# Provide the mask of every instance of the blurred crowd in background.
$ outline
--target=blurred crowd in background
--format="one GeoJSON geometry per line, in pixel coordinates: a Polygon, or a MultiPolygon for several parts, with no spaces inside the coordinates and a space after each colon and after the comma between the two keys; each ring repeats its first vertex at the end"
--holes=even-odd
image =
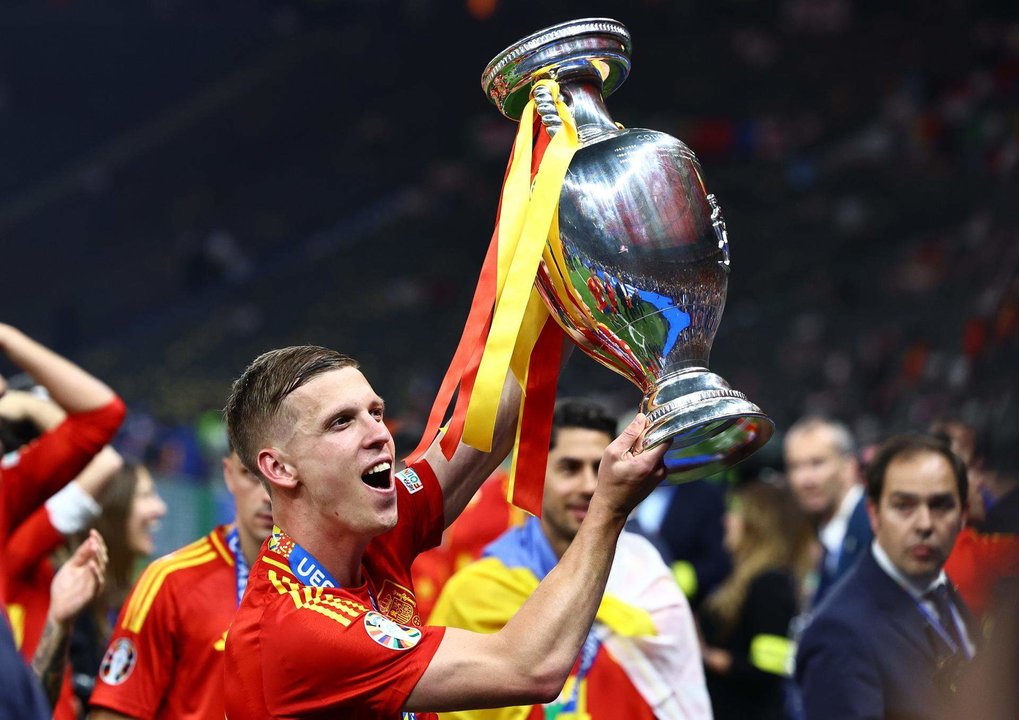
{"type": "MultiPolygon", "coordinates": [[[[692,146],[726,215],[734,260],[727,303],[711,367],[756,400],[782,427],[804,411],[828,412],[846,419],[865,442],[949,413],[1006,435],[1019,431],[1014,392],[1019,304],[1016,184],[1019,147],[1019,26],[1008,3],[876,3],[851,0],[693,3],[648,0],[623,7],[562,1],[526,9],[495,2],[260,2],[243,8],[160,0],[123,9],[72,2],[6,4],[0,15],[12,38],[0,52],[0,121],[5,129],[0,230],[6,262],[18,270],[5,280],[5,315],[116,383],[132,409],[129,451],[154,459],[161,474],[205,479],[208,412],[220,409],[229,381],[260,350],[294,342],[316,342],[355,353],[370,372],[398,353],[400,374],[388,374],[383,392],[402,431],[417,432],[457,340],[490,231],[514,126],[485,101],[477,81],[488,58],[522,34],[562,19],[602,13],[627,22],[635,41],[632,76],[607,103],[616,121],[670,132],[692,146]],[[399,348],[383,346],[378,338],[395,332],[404,339],[399,348]]],[[[622,413],[637,406],[637,391],[580,356],[563,375],[564,391],[596,392],[622,413]]]]}
{"type": "MultiPolygon", "coordinates": [[[[172,519],[156,534],[156,553],[176,548],[232,515],[231,501],[218,480],[226,442],[220,411],[232,380],[257,353],[296,342],[327,345],[357,357],[384,397],[399,452],[414,446],[458,338],[493,224],[501,181],[515,128],[483,97],[477,80],[490,57],[525,33],[577,16],[611,15],[629,25],[634,45],[632,76],[606,103],[617,122],[672,133],[698,153],[709,187],[724,207],[732,254],[729,294],[710,366],[776,419],[777,439],[724,480],[777,477],[784,471],[781,438],[789,423],[810,413],[839,417],[864,449],[892,432],[925,429],[941,418],[964,422],[1003,467],[1015,472],[1019,430],[1019,17],[1012,2],[828,0],[643,0],[621,4],[560,0],[535,7],[492,0],[306,0],[260,0],[246,4],[153,0],[132,4],[15,0],[0,7],[0,155],[0,245],[5,260],[3,318],[76,361],[112,386],[129,407],[115,445],[124,459],[149,466],[172,519]]],[[[577,352],[561,378],[561,394],[597,398],[621,417],[637,409],[637,390],[577,352]]],[[[5,364],[0,368],[15,389],[34,382],[5,364]]],[[[660,524],[668,497],[648,512],[660,524]]]]}

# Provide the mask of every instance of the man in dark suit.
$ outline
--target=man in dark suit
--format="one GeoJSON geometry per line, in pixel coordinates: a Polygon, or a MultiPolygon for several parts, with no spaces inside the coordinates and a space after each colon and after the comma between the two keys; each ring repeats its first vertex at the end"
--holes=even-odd
{"type": "Polygon", "coordinates": [[[801,689],[806,720],[945,720],[956,685],[974,652],[972,618],[942,570],[966,518],[967,479],[965,466],[940,439],[918,435],[901,435],[886,441],[878,450],[867,472],[867,509],[876,538],[869,550],[832,590],[819,607],[802,635],[796,660],[796,681],[801,689]]]}
{"type": "Polygon", "coordinates": [[[866,510],[863,486],[859,480],[859,467],[853,435],[843,423],[828,418],[809,416],[798,421],[787,431],[783,448],[788,481],[800,507],[815,521],[819,541],[822,547],[822,558],[817,570],[817,585],[812,594],[812,606],[816,606],[831,587],[850,569],[869,546],[873,536],[866,510]]]}

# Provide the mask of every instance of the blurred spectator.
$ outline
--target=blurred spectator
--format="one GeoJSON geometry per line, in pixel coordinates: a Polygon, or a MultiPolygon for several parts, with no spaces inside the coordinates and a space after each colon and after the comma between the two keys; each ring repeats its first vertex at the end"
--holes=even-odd
{"type": "Polygon", "coordinates": [[[154,550],[153,531],[168,509],[159,495],[152,477],[145,467],[129,463],[124,465],[107,484],[97,499],[103,510],[94,526],[107,541],[110,555],[103,590],[91,604],[88,611],[79,616],[73,629],[70,650],[74,690],[83,707],[87,706],[111,631],[121,606],[132,586],[140,562],[150,557],[154,550]]]}
{"type": "Polygon", "coordinates": [[[875,533],[875,542],[818,608],[803,633],[796,660],[796,678],[801,690],[806,720],[821,720],[833,717],[909,718],[915,720],[952,719],[952,700],[964,672],[975,651],[976,630],[966,606],[949,582],[942,568],[965,521],[966,467],[943,440],[921,435],[894,436],[879,447],[868,468],[868,510],[875,533]]]}
{"type": "Polygon", "coordinates": [[[91,720],[116,720],[129,717],[181,717],[220,718],[224,715],[223,684],[224,648],[227,631],[246,588],[249,570],[265,538],[272,532],[273,524],[269,494],[258,477],[245,468],[236,453],[229,451],[222,459],[223,476],[235,506],[234,522],[214,528],[208,535],[152,563],[139,578],[125,604],[109,642],[91,699],[91,720]]]}
{"type": "MultiPolygon", "coordinates": [[[[58,697],[70,687],[67,681],[69,669],[68,656],[69,639],[73,622],[81,612],[99,593],[104,583],[108,556],[105,544],[101,536],[94,530],[54,575],[50,589],[51,595],[43,631],[32,660],[33,669],[39,677],[48,700],[52,706],[57,706],[58,697]]],[[[57,717],[58,709],[53,716],[57,717]]]]}
{"type": "MultiPolygon", "coordinates": [[[[47,500],[45,504],[16,529],[9,541],[2,570],[8,594],[8,611],[22,655],[30,661],[34,656],[50,612],[51,588],[55,572],[49,556],[63,547],[71,536],[80,533],[93,523],[103,510],[96,499],[122,465],[122,458],[108,445],[89,464],[77,478],[47,500]]],[[[78,717],[80,708],[72,689],[70,672],[62,673],[63,685],[54,708],[54,720],[73,720],[78,717]]],[[[104,544],[102,551],[102,567],[105,574],[107,551],[104,544]]]]}
{"type": "Polygon", "coordinates": [[[789,484],[802,510],[813,520],[821,546],[821,558],[817,568],[817,583],[811,605],[816,606],[835,582],[849,570],[859,556],[865,552],[873,536],[866,512],[863,486],[859,482],[859,469],[853,437],[848,428],[840,422],[819,417],[806,417],[793,424],[787,432],[784,444],[786,468],[789,484]]]}
{"type": "MultiPolygon", "coordinates": [[[[53,402],[67,414],[67,418],[15,455],[5,459],[0,470],[0,542],[6,550],[12,531],[25,520],[54,493],[76,476],[99,450],[111,440],[124,416],[124,404],[105,384],[9,325],[0,324],[0,350],[47,391],[53,402]]],[[[0,396],[6,389],[6,381],[0,375],[0,396]]],[[[0,595],[5,591],[0,584],[0,595]]]]}
{"type": "Polygon", "coordinates": [[[452,575],[480,557],[485,547],[508,529],[522,525],[528,514],[507,502],[508,473],[500,469],[487,479],[457,519],[444,531],[441,543],[436,547],[418,555],[411,568],[417,602],[418,611],[423,618],[429,617],[443,587],[452,575]]]}
{"type": "Polygon", "coordinates": [[[724,525],[726,483],[709,480],[697,480],[676,486],[657,533],[668,551],[674,576],[695,610],[699,609],[702,602],[731,572],[731,560],[724,546],[724,525]]]}
{"type": "MultiPolygon", "coordinates": [[[[98,451],[111,440],[124,416],[124,404],[106,385],[80,368],[44,347],[9,325],[0,324],[0,351],[41,385],[66,417],[53,416],[46,424],[52,426],[35,441],[5,457],[0,469],[0,543],[3,547],[0,577],[6,573],[12,532],[41,507],[45,501],[78,474],[98,451]]],[[[12,694],[1,693],[17,710],[11,716],[29,718],[38,715],[38,695],[25,677],[25,665],[6,656],[7,651],[15,648],[11,634],[11,645],[2,637],[5,677],[9,678],[12,694]]],[[[5,418],[16,422],[31,419],[25,406],[12,409],[8,398],[5,418]]],[[[0,583],[0,598],[7,607],[6,583],[0,583]]],[[[5,379],[0,375],[0,397],[8,390],[5,379]]],[[[5,611],[2,623],[5,636],[9,627],[5,611]]],[[[57,662],[64,663],[62,651],[57,662]]]]}
{"type": "MultiPolygon", "coordinates": [[[[447,718],[519,718],[572,717],[676,720],[710,718],[710,707],[704,684],[694,625],[688,604],[653,546],[641,536],[624,531],[620,538],[604,596],[592,628],[569,679],[556,701],[545,705],[450,713],[447,718]]],[[[508,622],[564,554],[580,528],[597,483],[599,462],[615,433],[616,421],[594,402],[567,399],[556,404],[540,519],[530,518],[523,526],[511,529],[485,548],[483,558],[459,571],[445,587],[428,622],[486,633],[496,632],[508,622]]]]}
{"type": "Polygon", "coordinates": [[[50,707],[44,696],[38,679],[25,664],[15,645],[14,638],[5,615],[0,620],[0,671],[4,679],[4,692],[0,693],[0,712],[4,718],[23,720],[48,720],[53,716],[50,707]]]}
{"type": "Polygon", "coordinates": [[[810,527],[787,490],[753,479],[732,491],[725,519],[725,547],[733,557],[733,571],[726,581],[705,600],[700,615],[704,643],[703,654],[715,720],[783,720],[786,706],[785,687],[791,668],[794,649],[790,635],[792,619],[799,613],[797,588],[809,566],[810,527]]]}
{"type": "Polygon", "coordinates": [[[976,617],[983,618],[990,605],[997,586],[1006,578],[1019,576],[1019,496],[1014,457],[1015,449],[995,436],[995,441],[977,444],[975,429],[960,421],[941,421],[932,426],[932,431],[947,438],[952,448],[967,464],[970,483],[969,499],[970,515],[978,516],[975,522],[967,521],[945,566],[945,570],[976,617]],[[986,458],[979,447],[984,445],[989,451],[986,458]]]}

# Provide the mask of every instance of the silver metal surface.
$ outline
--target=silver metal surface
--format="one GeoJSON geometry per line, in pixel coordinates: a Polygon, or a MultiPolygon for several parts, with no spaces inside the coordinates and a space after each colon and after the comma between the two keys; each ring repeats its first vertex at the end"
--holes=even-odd
{"type": "Polygon", "coordinates": [[[484,90],[505,115],[518,118],[534,81],[553,76],[577,123],[581,144],[568,169],[560,197],[557,230],[554,226],[535,284],[554,317],[585,353],[634,382],[644,394],[641,409],[651,421],[644,438],[648,447],[672,439],[666,459],[673,480],[693,479],[718,472],[745,458],[764,445],[773,433],[773,422],[761,409],[707,368],[711,346],[724,309],[730,258],[724,219],[717,199],[707,193],[700,165],[692,150],[675,138],[653,130],[617,128],[605,107],[603,88],[616,88],[629,70],[629,33],[615,20],[577,20],[531,35],[497,56],[485,71],[484,90]]]}
{"type": "Polygon", "coordinates": [[[585,72],[593,68],[601,78],[604,96],[610,95],[625,79],[629,72],[631,48],[629,31],[619,21],[603,18],[593,18],[571,21],[550,27],[524,38],[497,55],[486,68],[482,76],[482,89],[503,114],[516,121],[530,98],[530,90],[534,80],[549,76],[558,81],[569,76],[574,64],[579,64],[585,72]]]}

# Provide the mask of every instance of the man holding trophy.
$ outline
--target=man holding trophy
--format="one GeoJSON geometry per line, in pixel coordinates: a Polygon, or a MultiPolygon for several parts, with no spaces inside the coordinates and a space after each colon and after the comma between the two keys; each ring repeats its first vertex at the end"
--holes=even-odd
{"type": "Polygon", "coordinates": [[[557,697],[592,626],[621,530],[630,512],[668,473],[694,478],[731,465],[763,445],[771,434],[771,422],[757,407],[705,367],[724,301],[729,258],[722,211],[705,189],[696,158],[681,142],[660,133],[622,130],[610,121],[601,99],[621,83],[629,68],[629,35],[621,24],[607,20],[581,20],[557,26],[524,38],[494,59],[482,78],[486,92],[507,116],[521,119],[496,231],[463,338],[435,405],[425,439],[405,470],[394,474],[395,450],[384,420],[384,403],[350,357],[307,345],[264,353],[236,380],[226,411],[229,435],[243,463],[261,479],[271,494],[276,527],[251,570],[249,585],[226,642],[226,711],[231,720],[268,717],[433,718],[436,711],[539,704],[557,697]],[[434,545],[513,444],[513,500],[538,513],[563,332],[594,358],[633,380],[645,393],[640,415],[605,449],[587,514],[569,548],[515,615],[494,635],[421,625],[408,567],[419,552],[434,545]],[[434,433],[456,388],[457,405],[443,434],[434,433]]]}

